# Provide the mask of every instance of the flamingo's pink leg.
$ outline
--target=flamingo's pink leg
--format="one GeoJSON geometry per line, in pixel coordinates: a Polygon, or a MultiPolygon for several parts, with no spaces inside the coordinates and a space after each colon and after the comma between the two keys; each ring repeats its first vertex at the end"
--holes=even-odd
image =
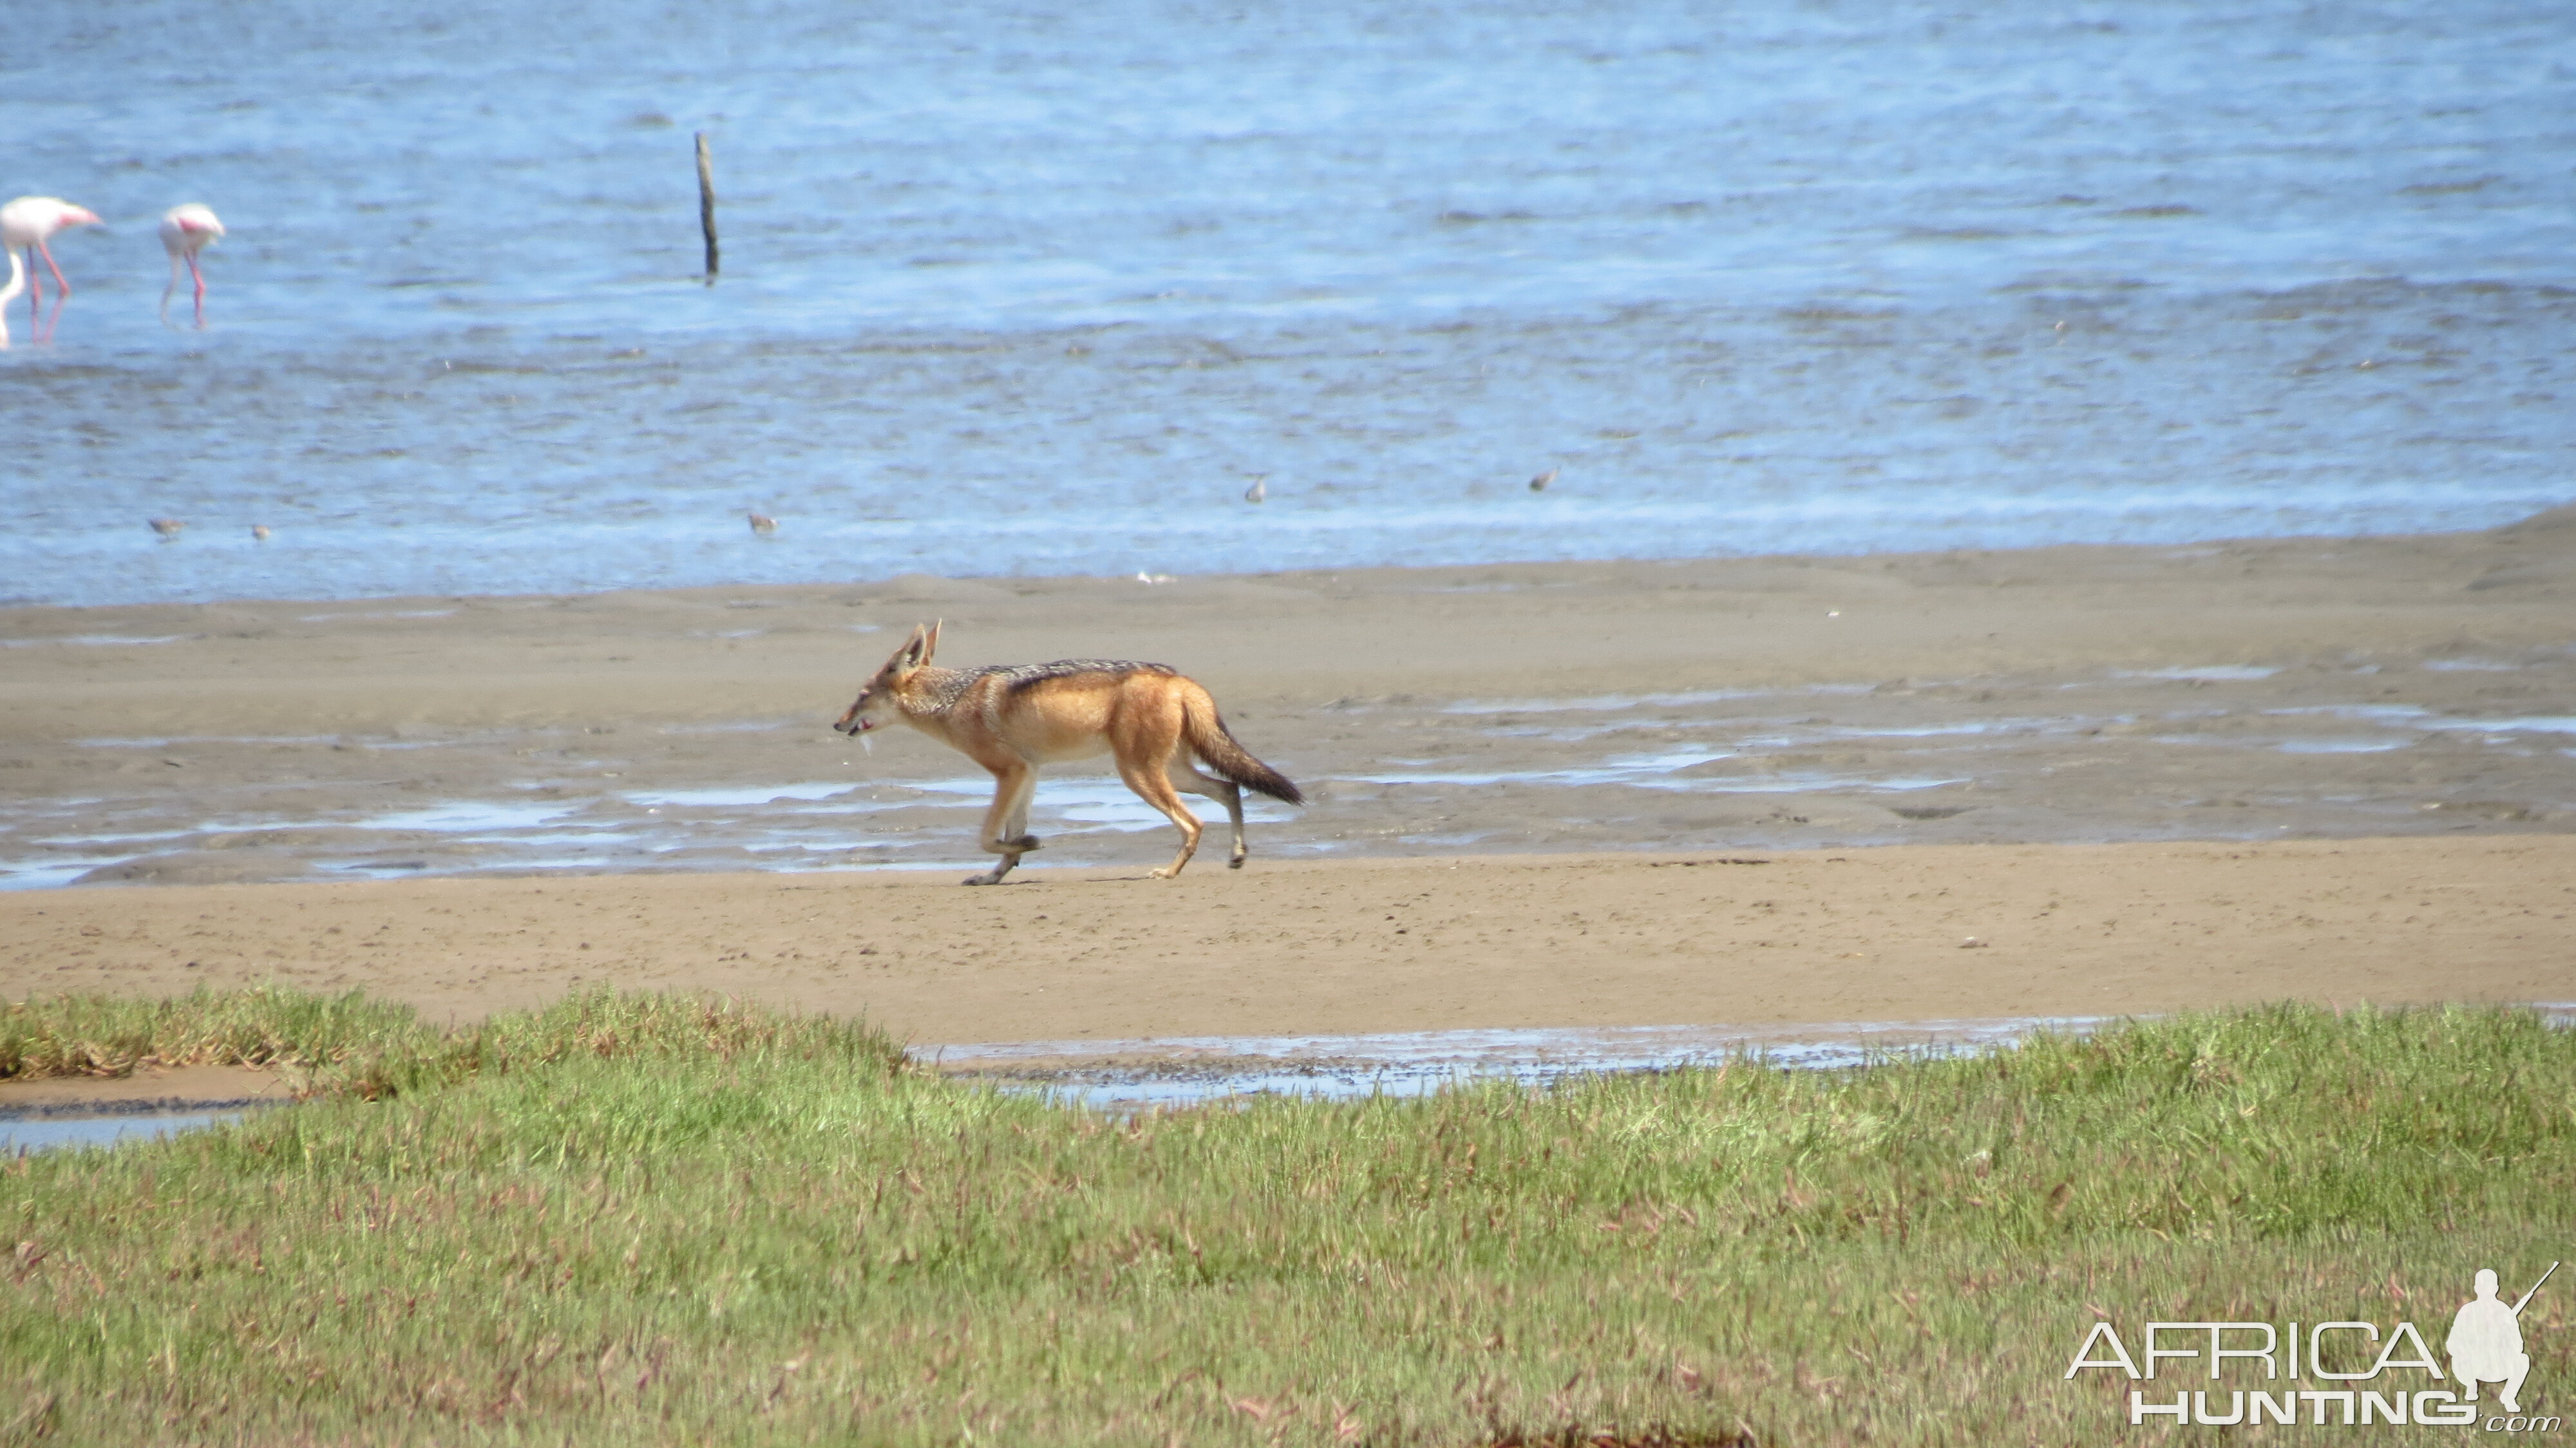
{"type": "Polygon", "coordinates": [[[30,309],[30,323],[32,340],[41,341],[41,274],[36,271],[34,264],[36,258],[35,249],[31,247],[23,248],[26,257],[27,293],[30,309]]]}
{"type": "MultiPolygon", "coordinates": [[[[58,326],[61,314],[71,290],[50,253],[49,245],[40,239],[36,244],[36,248],[57,283],[56,303],[52,315],[52,324],[44,327],[36,340],[49,343],[54,331],[58,326]]],[[[31,302],[36,291],[34,269],[29,267],[31,302]]]]}
{"type": "Polygon", "coordinates": [[[67,299],[71,290],[50,253],[49,245],[41,240],[36,243],[36,248],[42,255],[57,284],[60,299],[67,299]]]}
{"type": "Polygon", "coordinates": [[[205,327],[203,305],[206,288],[194,254],[190,253],[187,257],[188,268],[194,284],[195,315],[196,327],[202,331],[205,327]]]}

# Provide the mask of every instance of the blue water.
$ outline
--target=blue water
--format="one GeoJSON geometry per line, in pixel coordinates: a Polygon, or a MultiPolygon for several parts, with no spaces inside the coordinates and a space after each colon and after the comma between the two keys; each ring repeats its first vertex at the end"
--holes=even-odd
{"type": "MultiPolygon", "coordinates": [[[[1483,1080],[1547,1086],[1598,1074],[1719,1066],[1746,1054],[1779,1068],[1845,1071],[1879,1062],[2013,1050],[2037,1033],[2090,1036],[2112,1018],[2081,1017],[1822,1023],[1765,1028],[1713,1025],[1454,1030],[1381,1034],[1042,1041],[911,1046],[914,1061],[1115,1114],[1191,1106],[1256,1095],[1327,1099],[1430,1095],[1448,1086],[1483,1080]]],[[[2564,1029],[2576,1024],[2576,1006],[2535,1002],[2546,1023],[2564,1029]]]]}
{"type": "Polygon", "coordinates": [[[127,1142],[153,1139],[241,1119],[247,1112],[237,1109],[130,1113],[85,1117],[24,1117],[0,1115],[0,1161],[34,1151],[73,1146],[112,1146],[127,1142]]]}
{"type": "Polygon", "coordinates": [[[910,1046],[907,1053],[918,1063],[1111,1113],[1185,1107],[1256,1095],[1325,1099],[1424,1096],[1481,1079],[1544,1087],[1593,1075],[1719,1066],[1745,1054],[1788,1069],[1846,1070],[1885,1060],[2009,1049],[2038,1031],[2090,1035],[2107,1017],[2035,1017],[1997,1020],[1940,1020],[1906,1023],[1836,1023],[1767,1028],[1709,1025],[1450,1030],[1376,1034],[1037,1041],[910,1046]]]}
{"type": "Polygon", "coordinates": [[[61,603],[588,589],[941,574],[1184,572],[1532,558],[1896,549],[2481,527],[2575,497],[2567,340],[2576,298],[2576,10],[2493,0],[2431,5],[2013,0],[1972,13],[1914,3],[1415,7],[943,4],[878,15],[826,0],[730,5],[101,1],[13,6],[0,59],[0,191],[66,195],[112,223],[55,245],[76,289],[50,345],[33,345],[22,300],[1,362],[0,601],[61,603]],[[233,233],[208,256],[210,331],[164,329],[155,216],[182,199],[213,204],[233,233]],[[712,138],[725,232],[722,284],[700,286],[691,132],[712,138]]]}

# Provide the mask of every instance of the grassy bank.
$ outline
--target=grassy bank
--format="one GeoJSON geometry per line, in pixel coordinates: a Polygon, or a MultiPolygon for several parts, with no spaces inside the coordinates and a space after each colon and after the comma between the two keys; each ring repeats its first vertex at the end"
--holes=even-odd
{"type": "MultiPolygon", "coordinates": [[[[238,1127],[105,1153],[52,1153],[0,1166],[0,1442],[768,1442],[1238,1444],[1722,1443],[2040,1443],[2233,1440],[2228,1430],[2126,1427],[2126,1380],[2061,1375],[2094,1320],[2415,1321],[2436,1344],[2479,1265],[2522,1278],[2576,1241],[2576,1040],[2521,1011],[2332,1014],[2292,1007],[2156,1022],[1967,1061],[1893,1064],[1837,1077],[1735,1066],[1532,1092],[1489,1086],[1418,1102],[1278,1103],[1114,1121],[919,1076],[866,1028],[653,997],[595,995],[450,1035],[368,1002],[245,992],[154,1007],[52,1001],[0,1014],[0,1071],[238,1050],[307,1075],[322,1096],[238,1127]]],[[[2576,1395],[2575,1291],[2541,1294],[2522,1319],[2535,1364],[2525,1405],[2576,1395]]]]}

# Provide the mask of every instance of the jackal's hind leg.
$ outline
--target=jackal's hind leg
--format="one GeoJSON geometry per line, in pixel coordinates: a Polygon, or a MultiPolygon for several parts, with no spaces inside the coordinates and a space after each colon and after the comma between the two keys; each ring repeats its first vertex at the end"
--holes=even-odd
{"type": "Polygon", "coordinates": [[[1021,855],[1040,848],[1040,841],[1024,829],[1037,772],[1034,766],[1021,761],[996,771],[996,793],[985,818],[980,841],[981,848],[1002,857],[989,873],[968,877],[963,883],[970,885],[998,885],[1017,863],[1021,855]]]}
{"type": "Polygon", "coordinates": [[[1172,878],[1177,876],[1193,856],[1201,836],[1203,825],[1181,802],[1168,771],[1143,764],[1132,765],[1122,760],[1119,767],[1122,779],[1135,794],[1168,817],[1183,836],[1181,848],[1170,866],[1150,872],[1153,878],[1172,878]]]}
{"type": "Polygon", "coordinates": [[[1241,869],[1247,857],[1247,849],[1241,787],[1230,780],[1210,776],[1192,766],[1186,756],[1176,756],[1166,773],[1176,790],[1194,793],[1219,801],[1227,808],[1232,833],[1232,847],[1228,868],[1241,869]]]}

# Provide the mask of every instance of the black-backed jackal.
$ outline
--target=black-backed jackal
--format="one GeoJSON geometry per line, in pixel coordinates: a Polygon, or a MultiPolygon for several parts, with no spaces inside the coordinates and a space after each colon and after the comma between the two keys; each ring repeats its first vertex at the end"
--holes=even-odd
{"type": "Polygon", "coordinates": [[[1184,837],[1177,857],[1154,877],[1176,877],[1196,852],[1203,826],[1177,796],[1181,790],[1219,800],[1227,807],[1233,834],[1230,868],[1241,868],[1246,858],[1242,790],[1248,788],[1294,805],[1304,802],[1298,786],[1244,750],[1229,734],[1211,696],[1201,685],[1161,664],[1081,658],[1036,665],[951,669],[931,665],[940,634],[937,625],[916,628],[908,641],[867,683],[834,729],[856,737],[898,718],[963,752],[994,774],[997,790],[983,823],[980,846],[1002,857],[991,872],[966,879],[966,885],[996,884],[1040,841],[1025,829],[1039,764],[1112,753],[1121,778],[1134,793],[1168,817],[1184,837]]]}

